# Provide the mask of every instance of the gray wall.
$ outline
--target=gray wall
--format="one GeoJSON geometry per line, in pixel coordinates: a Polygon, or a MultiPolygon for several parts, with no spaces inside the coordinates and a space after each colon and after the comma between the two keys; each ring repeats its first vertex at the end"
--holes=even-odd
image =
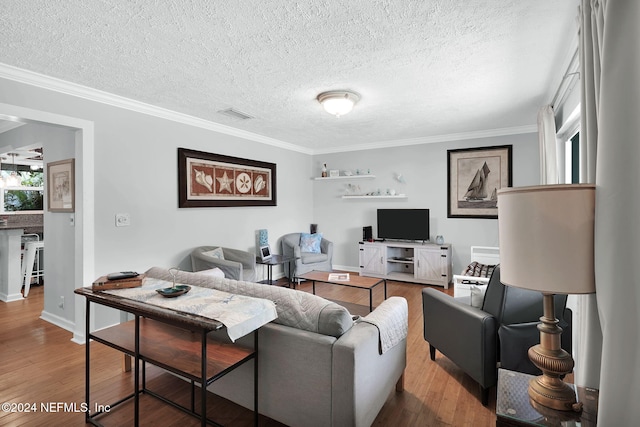
{"type": "MultiPolygon", "coordinates": [[[[69,213],[53,213],[47,211],[46,201],[43,219],[45,245],[44,254],[44,264],[46,289],[44,306],[44,310],[47,314],[68,327],[73,324],[74,302],[73,289],[69,284],[74,282],[75,254],[74,230],[69,221],[69,213]],[[64,308],[58,307],[61,301],[60,297],[64,297],[64,308]]],[[[74,131],[65,128],[35,123],[31,123],[4,133],[0,135],[0,144],[4,146],[9,145],[16,147],[39,144],[43,146],[44,164],[74,157],[74,131]]],[[[47,177],[45,172],[45,189],[47,182],[47,177]]]]}
{"type": "Polygon", "coordinates": [[[358,243],[362,238],[362,226],[372,225],[376,237],[376,208],[430,208],[430,230],[433,242],[436,235],[443,235],[445,242],[452,244],[453,260],[453,270],[456,274],[469,263],[470,246],[498,246],[497,219],[447,219],[447,150],[453,149],[513,144],[513,186],[537,185],[539,181],[539,160],[537,134],[523,134],[443,143],[428,144],[320,155],[314,156],[312,176],[320,176],[322,163],[327,163],[327,168],[343,170],[369,169],[377,177],[373,180],[329,181],[313,181],[314,209],[314,220],[325,237],[334,242],[334,264],[345,269],[356,269],[358,265],[358,243]],[[341,199],[349,183],[359,185],[364,192],[391,189],[407,195],[408,199],[341,199]],[[398,173],[402,174],[407,183],[403,184],[395,179],[398,173]]]}
{"type": "MultiPolygon", "coordinates": [[[[92,121],[95,126],[95,187],[86,189],[95,198],[95,240],[93,248],[85,248],[84,253],[95,253],[95,277],[114,271],[127,270],[144,271],[153,266],[188,268],[188,255],[192,247],[209,244],[255,250],[255,230],[267,228],[274,252],[280,252],[278,238],[288,232],[309,230],[309,223],[319,223],[319,231],[336,244],[334,262],[337,267],[357,268],[357,247],[363,225],[375,225],[375,208],[380,207],[427,207],[431,209],[431,229],[433,235],[442,234],[453,247],[454,272],[467,264],[470,245],[498,245],[497,220],[448,219],[446,207],[446,175],[447,149],[514,144],[514,186],[538,184],[538,155],[536,134],[530,134],[312,156],[76,97],[0,78],[0,102],[92,121]],[[177,199],[177,147],[186,148],[277,163],[277,207],[211,208],[179,209],[177,199]],[[322,161],[332,169],[370,168],[377,180],[359,182],[361,186],[382,189],[393,188],[410,196],[405,201],[341,200],[345,182],[317,182],[310,178],[319,175],[322,161]],[[115,227],[116,213],[130,213],[131,227],[115,227]],[[394,180],[394,173],[402,173],[408,182],[402,185],[394,180]]],[[[70,280],[59,287],[47,288],[45,307],[69,322],[74,322],[74,310],[68,303],[62,311],[56,310],[60,295],[71,295],[72,289],[90,284],[70,280]]],[[[48,263],[66,264],[69,252],[62,250],[47,250],[48,263]]],[[[112,312],[100,312],[96,320],[97,327],[120,320],[112,312]]],[[[68,216],[61,215],[44,227],[68,227],[68,216]]],[[[74,151],[70,140],[68,153],[61,147],[55,149],[56,157],[65,158],[74,151]]]]}
{"type": "MultiPolygon", "coordinates": [[[[129,270],[144,271],[153,266],[188,268],[188,255],[192,247],[209,244],[227,246],[254,251],[256,229],[269,229],[270,243],[275,248],[278,236],[297,229],[307,229],[313,215],[312,181],[299,179],[310,174],[311,158],[307,155],[124,109],[0,78],[0,102],[92,121],[95,125],[95,188],[85,190],[95,197],[95,240],[93,248],[86,248],[86,253],[95,252],[95,277],[114,271],[129,270]],[[186,148],[276,163],[278,205],[274,207],[210,208],[179,209],[177,195],[177,147],[186,148]],[[131,227],[115,227],[116,213],[130,213],[131,227]]],[[[74,288],[90,285],[69,280],[64,284],[65,290],[45,287],[46,307],[55,307],[60,295],[71,295],[74,288]]],[[[64,264],[70,255],[66,250],[46,250],[47,262],[64,264]]],[[[101,312],[96,327],[118,321],[118,315],[101,312]]],[[[72,304],[67,304],[59,316],[71,322],[75,316],[72,304]]],[[[68,226],[68,216],[64,216],[61,227],[68,226]]],[[[71,140],[68,149],[73,152],[71,140]]]]}

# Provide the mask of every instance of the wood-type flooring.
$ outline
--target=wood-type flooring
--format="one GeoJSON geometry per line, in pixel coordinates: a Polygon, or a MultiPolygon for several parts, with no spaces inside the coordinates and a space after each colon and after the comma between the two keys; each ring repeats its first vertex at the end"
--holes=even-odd
{"type": "MultiPolygon", "coordinates": [[[[28,299],[9,303],[0,302],[0,403],[11,402],[19,412],[0,410],[0,426],[84,426],[84,415],[81,411],[84,400],[85,352],[84,346],[71,342],[72,334],[39,318],[44,302],[44,287],[32,287],[28,299]]],[[[495,387],[490,394],[489,406],[485,407],[480,403],[478,385],[450,361],[438,352],[436,362],[429,360],[428,344],[423,338],[421,291],[425,285],[389,281],[388,296],[401,296],[407,299],[409,308],[409,329],[404,391],[400,394],[391,389],[387,401],[374,422],[373,426],[467,426],[479,427],[495,425],[495,387]]],[[[98,343],[91,342],[92,368],[92,409],[95,404],[106,405],[131,392],[133,388],[133,374],[121,371],[122,353],[98,343]]],[[[150,396],[143,396],[140,401],[141,426],[198,426],[200,421],[150,396]]],[[[227,426],[253,426],[253,412],[211,394],[208,411],[216,421],[227,426]]],[[[183,398],[188,395],[188,384],[157,368],[149,367],[147,371],[147,382],[156,390],[176,398],[183,398]]],[[[315,292],[324,297],[368,306],[368,291],[317,283],[315,292]]],[[[133,404],[128,403],[112,410],[100,420],[105,426],[133,426],[133,404]]],[[[283,426],[275,421],[260,416],[260,426],[283,426]]],[[[383,297],[381,286],[374,291],[374,305],[379,304],[383,297]]],[[[307,281],[298,287],[303,291],[311,292],[311,284],[307,281]]],[[[434,287],[450,294],[453,290],[434,287]]]]}

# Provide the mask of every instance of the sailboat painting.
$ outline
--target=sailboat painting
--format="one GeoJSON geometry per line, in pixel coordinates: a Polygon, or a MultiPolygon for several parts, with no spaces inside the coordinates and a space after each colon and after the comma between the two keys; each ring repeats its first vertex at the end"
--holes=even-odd
{"type": "Polygon", "coordinates": [[[497,218],[497,190],[503,187],[511,186],[511,145],[507,146],[490,147],[455,150],[448,150],[448,189],[449,197],[448,216],[466,218],[497,218]]]}

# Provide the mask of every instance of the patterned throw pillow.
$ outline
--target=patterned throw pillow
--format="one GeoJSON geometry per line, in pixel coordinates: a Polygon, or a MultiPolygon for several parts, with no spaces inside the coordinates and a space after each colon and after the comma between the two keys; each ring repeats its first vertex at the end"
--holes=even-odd
{"type": "Polygon", "coordinates": [[[490,277],[495,269],[496,265],[485,265],[475,261],[470,264],[462,274],[466,276],[483,277],[490,277]]]}
{"type": "Polygon", "coordinates": [[[300,238],[300,242],[301,252],[320,253],[321,249],[320,246],[322,238],[322,234],[320,233],[311,234],[307,233],[301,233],[300,238]]]}
{"type": "Polygon", "coordinates": [[[224,260],[224,254],[221,246],[210,251],[204,252],[202,252],[203,255],[224,260]]]}

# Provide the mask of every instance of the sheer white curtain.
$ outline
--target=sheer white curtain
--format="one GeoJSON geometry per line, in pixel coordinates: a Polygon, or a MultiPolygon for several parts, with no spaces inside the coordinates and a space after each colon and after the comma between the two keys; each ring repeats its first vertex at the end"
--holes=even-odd
{"type": "MultiPolygon", "coordinates": [[[[596,157],[598,142],[598,115],[600,91],[600,82],[602,39],[601,35],[602,25],[602,20],[596,11],[592,11],[592,4],[598,1],[582,0],[580,11],[580,49],[581,101],[580,159],[580,182],[587,183],[596,183],[596,157]]],[[[576,360],[575,377],[576,384],[600,389],[601,359],[603,341],[596,295],[575,296],[577,302],[574,355],[576,360]]],[[[596,198],[601,190],[597,189],[596,198]]],[[[596,265],[600,263],[596,258],[596,265]]],[[[599,5],[595,7],[600,10],[599,5]]]]}
{"type": "MultiPolygon", "coordinates": [[[[635,426],[640,416],[640,406],[637,402],[637,393],[640,388],[640,276],[637,271],[640,260],[640,227],[637,223],[640,215],[640,0],[581,0],[581,79],[583,83],[581,140],[586,144],[582,164],[586,174],[584,179],[597,184],[595,246],[596,298],[602,332],[601,368],[599,386],[600,394],[598,426],[635,426]]],[[[597,347],[588,345],[577,350],[586,352],[587,360],[594,362],[599,358],[597,347]]],[[[589,376],[596,371],[596,363],[592,363],[582,374],[589,376]]],[[[595,322],[586,330],[597,328],[595,322]]]]}
{"type": "Polygon", "coordinates": [[[539,110],[537,119],[540,151],[540,170],[541,184],[558,184],[558,179],[557,156],[556,154],[557,144],[556,136],[555,115],[551,104],[543,107],[539,110]]]}

